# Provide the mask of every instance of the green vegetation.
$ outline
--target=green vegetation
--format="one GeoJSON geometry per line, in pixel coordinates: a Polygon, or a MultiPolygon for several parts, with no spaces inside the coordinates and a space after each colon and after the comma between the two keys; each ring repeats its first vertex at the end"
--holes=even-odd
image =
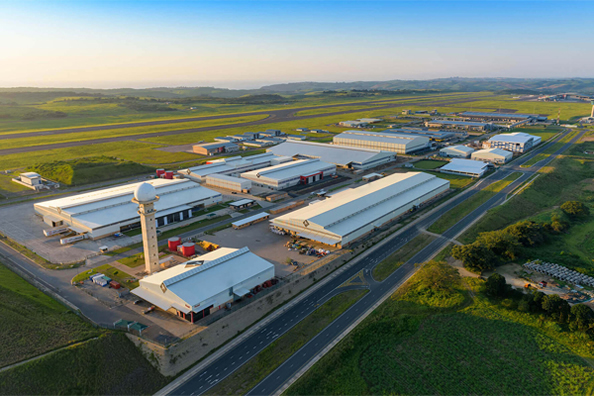
{"type": "Polygon", "coordinates": [[[384,303],[292,386],[285,393],[291,395],[346,394],[350,395],[375,394],[478,394],[489,395],[512,394],[554,394],[563,395],[588,394],[594,383],[594,370],[588,361],[594,357],[592,353],[593,342],[584,340],[583,333],[573,332],[545,317],[508,308],[508,301],[496,299],[492,300],[485,294],[484,281],[468,278],[461,280],[456,270],[444,264],[432,262],[425,265],[389,300],[384,303]],[[466,292],[464,288],[472,288],[472,294],[466,292]]]}
{"type": "Polygon", "coordinates": [[[101,273],[118,282],[124,287],[129,289],[133,289],[139,286],[137,279],[126,273],[108,264],[105,264],[96,268],[80,273],[71,279],[72,284],[88,280],[90,276],[94,274],[101,273]]]}
{"type": "Polygon", "coordinates": [[[100,156],[95,157],[85,157],[73,160],[51,162],[34,165],[29,167],[27,171],[34,171],[47,178],[68,185],[80,185],[118,179],[132,176],[140,174],[153,172],[155,168],[146,166],[130,161],[122,161],[112,157],[100,156]]]}
{"type": "Polygon", "coordinates": [[[528,168],[537,163],[549,157],[550,154],[539,153],[532,158],[521,165],[521,167],[526,168],[528,168]]]}
{"type": "Polygon", "coordinates": [[[375,266],[372,273],[374,279],[378,281],[382,281],[384,280],[403,264],[409,260],[417,253],[436,238],[427,234],[421,234],[410,241],[406,243],[403,247],[375,266]]]}
{"type": "Polygon", "coordinates": [[[476,179],[467,176],[452,174],[443,173],[435,172],[426,172],[428,173],[442,179],[449,180],[450,182],[450,188],[455,189],[460,189],[464,188],[468,186],[476,181],[476,179]]]}
{"type": "Polygon", "coordinates": [[[414,163],[414,168],[419,169],[430,170],[435,169],[447,164],[448,163],[447,161],[427,160],[421,160],[414,163]]]}
{"type": "Polygon", "coordinates": [[[124,334],[109,332],[96,339],[61,350],[39,359],[0,373],[0,393],[6,395],[30,395],[34,394],[77,395],[151,395],[165,385],[167,381],[143,356],[135,346],[124,334]]]}
{"type": "Polygon", "coordinates": [[[350,290],[332,298],[282,336],[276,340],[254,358],[247,362],[235,372],[207,392],[208,395],[239,395],[244,394],[257,384],[340,315],[363,296],[368,290],[350,290]]]}
{"type": "Polygon", "coordinates": [[[444,214],[434,223],[428,228],[428,231],[441,234],[446,231],[460,220],[472,212],[485,203],[523,174],[516,172],[499,181],[493,183],[476,193],[462,204],[455,207],[444,214]]]}
{"type": "Polygon", "coordinates": [[[135,268],[140,266],[144,264],[145,263],[144,258],[144,253],[139,253],[131,256],[119,259],[118,258],[118,262],[131,268],[135,268]]]}
{"type": "MultiPolygon", "coordinates": [[[[96,336],[101,333],[84,322],[64,306],[40,291],[0,263],[0,331],[2,335],[0,339],[0,367],[12,364],[55,349],[82,340],[96,336]]],[[[8,394],[4,385],[0,378],[0,393],[8,394]]]]}

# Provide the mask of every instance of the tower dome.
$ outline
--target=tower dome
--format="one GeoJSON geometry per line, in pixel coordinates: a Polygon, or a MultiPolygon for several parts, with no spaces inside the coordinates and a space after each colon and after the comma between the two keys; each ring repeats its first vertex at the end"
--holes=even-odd
{"type": "Polygon", "coordinates": [[[144,182],[137,187],[134,192],[134,196],[137,201],[142,202],[147,202],[152,201],[156,199],[156,190],[154,186],[148,183],[144,182]]]}

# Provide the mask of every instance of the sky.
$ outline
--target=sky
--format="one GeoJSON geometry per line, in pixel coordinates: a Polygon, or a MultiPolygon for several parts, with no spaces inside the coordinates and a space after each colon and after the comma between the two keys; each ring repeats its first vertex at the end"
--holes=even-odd
{"type": "Polygon", "coordinates": [[[442,78],[447,77],[594,77],[594,52],[591,48],[594,35],[594,3],[586,1],[469,1],[274,1],[143,1],[0,0],[0,86],[83,87],[98,88],[172,86],[213,86],[231,88],[253,88],[272,83],[304,81],[344,81],[442,78]]]}

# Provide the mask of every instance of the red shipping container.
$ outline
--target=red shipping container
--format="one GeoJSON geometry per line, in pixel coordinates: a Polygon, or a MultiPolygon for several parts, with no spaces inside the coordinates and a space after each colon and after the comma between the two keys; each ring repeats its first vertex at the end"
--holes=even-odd
{"type": "Polygon", "coordinates": [[[118,289],[122,286],[117,282],[112,280],[112,281],[109,282],[110,287],[116,289],[118,289]]]}
{"type": "Polygon", "coordinates": [[[160,177],[165,174],[165,170],[163,169],[157,169],[156,172],[157,177],[160,177]]]}
{"type": "Polygon", "coordinates": [[[173,175],[174,175],[173,171],[166,171],[165,174],[165,179],[173,179],[173,175]]]}

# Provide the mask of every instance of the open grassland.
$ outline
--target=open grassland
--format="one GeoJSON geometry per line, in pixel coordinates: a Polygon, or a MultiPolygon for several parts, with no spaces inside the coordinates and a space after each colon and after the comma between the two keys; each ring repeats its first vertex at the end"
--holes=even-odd
{"type": "Polygon", "coordinates": [[[30,166],[27,170],[36,172],[49,179],[68,185],[81,185],[91,183],[95,183],[110,180],[115,180],[140,174],[145,174],[153,172],[155,168],[149,167],[130,161],[120,161],[119,159],[102,156],[96,157],[87,157],[75,160],[53,162],[30,166]]]}
{"type": "Polygon", "coordinates": [[[436,238],[427,234],[421,234],[416,237],[407,243],[400,249],[378,264],[373,269],[372,275],[375,280],[380,281],[384,280],[403,264],[412,258],[417,253],[429,244],[429,243],[436,238]]]}
{"type": "MultiPolygon", "coordinates": [[[[12,364],[75,342],[97,336],[100,332],[84,322],[64,306],[40,291],[0,263],[0,331],[2,335],[0,339],[0,367],[12,364]]],[[[2,384],[0,379],[0,389],[6,389],[2,384]]]]}
{"type": "Polygon", "coordinates": [[[537,155],[528,161],[521,165],[521,167],[528,168],[542,160],[549,157],[549,156],[557,151],[567,143],[571,141],[580,131],[571,131],[564,136],[553,143],[549,144],[547,148],[537,155]]]}
{"type": "Polygon", "coordinates": [[[8,175],[0,174],[0,192],[4,191],[12,193],[27,191],[33,192],[33,190],[12,181],[12,178],[19,175],[13,173],[8,175]]]}
{"type": "Polygon", "coordinates": [[[35,394],[64,395],[151,395],[167,383],[166,379],[146,360],[135,346],[124,334],[110,332],[96,339],[59,351],[39,359],[0,373],[0,395],[31,395],[35,394]]]}
{"type": "Polygon", "coordinates": [[[460,220],[478,208],[522,175],[522,174],[516,171],[502,180],[493,183],[476,193],[462,204],[455,207],[441,216],[439,219],[428,228],[428,231],[441,234],[446,231],[460,220]]]}
{"type": "Polygon", "coordinates": [[[240,395],[244,394],[261,381],[294,353],[298,350],[365,294],[368,290],[350,290],[332,298],[286,333],[275,341],[254,358],[247,362],[235,372],[207,392],[208,395],[240,395]]]}
{"type": "Polygon", "coordinates": [[[496,395],[507,394],[545,394],[566,395],[589,394],[594,384],[594,370],[590,362],[592,358],[592,343],[554,323],[534,315],[505,308],[501,303],[491,301],[483,295],[483,281],[467,278],[461,281],[455,269],[445,265],[427,264],[390,299],[386,301],[315,365],[300,379],[287,390],[287,395],[329,395],[397,394],[401,395],[466,394],[496,395]],[[473,292],[470,296],[464,289],[465,283],[473,292]]]}
{"type": "MultiPolygon", "coordinates": [[[[161,132],[194,128],[203,128],[251,122],[262,120],[268,117],[268,114],[251,116],[228,118],[216,120],[198,121],[184,123],[152,126],[134,127],[105,130],[52,135],[36,136],[2,140],[2,149],[6,149],[24,147],[30,147],[51,144],[65,143],[69,142],[91,140],[101,138],[132,136],[140,134],[153,133],[157,134],[161,132]]],[[[212,140],[222,132],[217,130],[196,132],[200,135],[200,140],[212,140]]]]}
{"type": "Polygon", "coordinates": [[[163,145],[148,144],[130,141],[121,141],[123,142],[104,143],[85,146],[80,146],[60,149],[44,150],[37,151],[24,154],[9,154],[0,156],[0,169],[9,169],[24,168],[33,164],[40,164],[46,162],[62,161],[67,160],[92,156],[106,156],[151,165],[167,164],[198,159],[198,155],[182,152],[172,153],[154,149],[161,147],[163,145]]]}
{"type": "Polygon", "coordinates": [[[467,176],[452,174],[443,173],[435,172],[426,172],[439,178],[451,181],[450,182],[450,188],[457,189],[465,188],[477,180],[467,176]]]}

